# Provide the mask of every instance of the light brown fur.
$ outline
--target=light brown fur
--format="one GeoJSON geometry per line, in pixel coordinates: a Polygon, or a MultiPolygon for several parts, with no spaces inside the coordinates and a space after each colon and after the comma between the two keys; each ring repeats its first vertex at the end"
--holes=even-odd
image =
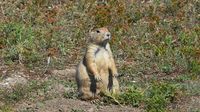
{"type": "Polygon", "coordinates": [[[97,98],[99,98],[98,94],[101,93],[110,92],[114,94],[118,94],[119,92],[119,84],[117,79],[116,76],[118,76],[117,68],[116,68],[112,53],[108,42],[111,38],[111,35],[107,28],[100,28],[90,32],[90,36],[89,41],[85,55],[83,59],[78,65],[77,67],[76,74],[76,81],[78,86],[78,90],[80,98],[84,100],[91,100],[97,98]]]}

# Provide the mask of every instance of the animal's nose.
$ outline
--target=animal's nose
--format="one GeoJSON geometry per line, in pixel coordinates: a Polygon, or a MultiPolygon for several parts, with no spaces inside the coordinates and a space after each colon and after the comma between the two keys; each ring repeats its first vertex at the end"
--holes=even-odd
{"type": "Polygon", "coordinates": [[[106,33],[106,36],[107,38],[111,38],[111,34],[110,33],[106,33]]]}
{"type": "Polygon", "coordinates": [[[107,37],[110,37],[110,34],[106,34],[107,37]]]}

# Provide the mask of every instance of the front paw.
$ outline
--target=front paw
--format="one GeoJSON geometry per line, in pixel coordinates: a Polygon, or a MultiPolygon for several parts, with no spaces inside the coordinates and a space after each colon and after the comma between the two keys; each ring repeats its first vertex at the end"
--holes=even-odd
{"type": "Polygon", "coordinates": [[[95,80],[98,81],[102,81],[102,77],[101,79],[100,75],[95,75],[95,80]]]}

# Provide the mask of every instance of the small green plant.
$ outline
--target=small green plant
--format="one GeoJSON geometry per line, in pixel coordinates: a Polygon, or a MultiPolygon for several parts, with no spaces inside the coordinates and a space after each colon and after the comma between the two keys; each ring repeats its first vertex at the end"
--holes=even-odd
{"type": "Polygon", "coordinates": [[[173,100],[174,99],[177,88],[178,87],[174,84],[169,83],[165,82],[150,82],[144,89],[140,89],[135,87],[130,87],[125,91],[121,94],[119,95],[118,99],[121,104],[131,105],[134,107],[138,107],[144,104],[145,108],[146,111],[155,112],[161,112],[165,111],[167,104],[171,103],[173,100]]]}
{"type": "Polygon", "coordinates": [[[188,67],[189,71],[196,74],[197,75],[199,75],[200,73],[200,63],[198,62],[196,61],[198,60],[191,60],[190,62],[189,60],[188,67]]]}
{"type": "Polygon", "coordinates": [[[150,112],[161,112],[165,111],[165,109],[167,105],[167,104],[171,102],[175,96],[176,89],[176,85],[168,83],[162,82],[153,82],[146,91],[145,93],[144,100],[146,108],[147,111],[150,112]]]}
{"type": "Polygon", "coordinates": [[[126,91],[119,95],[118,100],[119,98],[120,103],[125,104],[129,104],[133,106],[134,107],[138,107],[143,100],[143,93],[137,89],[135,88],[128,88],[126,91]]]}
{"type": "Polygon", "coordinates": [[[3,99],[2,97],[3,101],[5,101],[7,103],[14,103],[19,101],[20,100],[25,97],[27,90],[25,87],[24,89],[22,85],[18,85],[16,86],[15,86],[13,90],[11,90],[3,91],[3,99]]]}
{"type": "Polygon", "coordinates": [[[64,95],[65,98],[73,99],[77,99],[78,98],[78,94],[76,92],[72,91],[68,92],[65,92],[64,95]]]}
{"type": "Polygon", "coordinates": [[[171,72],[172,72],[172,66],[170,64],[166,63],[161,66],[161,71],[168,74],[171,72]]]}

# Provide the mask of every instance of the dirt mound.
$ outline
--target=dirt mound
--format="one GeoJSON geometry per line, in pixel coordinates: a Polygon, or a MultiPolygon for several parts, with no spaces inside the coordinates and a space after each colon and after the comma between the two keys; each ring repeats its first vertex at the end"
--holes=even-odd
{"type": "Polygon", "coordinates": [[[96,112],[139,112],[143,111],[137,108],[124,107],[120,107],[119,105],[117,105],[101,106],[93,104],[89,102],[82,101],[73,99],[57,98],[56,99],[48,100],[41,103],[42,102],[38,102],[34,104],[31,104],[31,105],[26,102],[23,103],[17,106],[18,108],[17,107],[16,111],[26,111],[43,112],[69,112],[73,111],[96,112]]]}

